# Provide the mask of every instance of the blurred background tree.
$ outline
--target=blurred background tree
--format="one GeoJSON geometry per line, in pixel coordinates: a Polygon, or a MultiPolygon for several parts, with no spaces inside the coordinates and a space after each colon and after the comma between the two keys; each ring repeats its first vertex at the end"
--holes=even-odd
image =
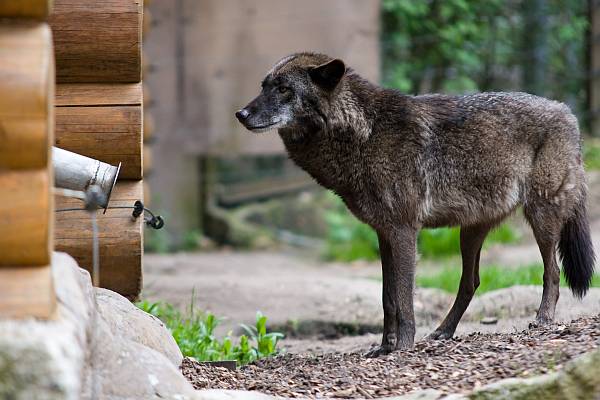
{"type": "Polygon", "coordinates": [[[411,94],[438,92],[459,94],[480,91],[522,90],[566,102],[578,115],[581,121],[585,121],[586,85],[586,33],[588,25],[587,2],[583,0],[566,1],[554,0],[497,0],[479,1],[457,0],[382,0],[382,80],[384,84],[411,94]]]}

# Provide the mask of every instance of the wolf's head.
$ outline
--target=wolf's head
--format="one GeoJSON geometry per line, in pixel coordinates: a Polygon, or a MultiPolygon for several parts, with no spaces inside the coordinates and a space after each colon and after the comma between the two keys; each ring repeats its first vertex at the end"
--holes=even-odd
{"type": "Polygon", "coordinates": [[[262,83],[261,93],[245,107],[235,113],[237,118],[251,132],[262,132],[273,129],[287,128],[296,129],[319,129],[326,125],[330,102],[346,73],[346,67],[343,61],[322,54],[310,53],[297,53],[281,59],[267,74],[262,83]]]}

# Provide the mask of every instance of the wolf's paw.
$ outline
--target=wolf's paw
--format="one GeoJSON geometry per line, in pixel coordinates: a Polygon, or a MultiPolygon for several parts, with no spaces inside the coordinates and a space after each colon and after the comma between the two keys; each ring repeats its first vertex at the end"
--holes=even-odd
{"type": "Polygon", "coordinates": [[[530,322],[528,328],[531,329],[537,328],[553,324],[554,323],[553,319],[545,317],[536,317],[535,321],[530,322]]]}
{"type": "Polygon", "coordinates": [[[454,332],[445,331],[436,329],[436,330],[425,337],[426,340],[440,340],[451,339],[453,336],[454,332]]]}
{"type": "Polygon", "coordinates": [[[390,346],[378,346],[371,349],[366,353],[365,352],[365,357],[370,358],[376,358],[383,355],[386,355],[394,351],[390,346]]]}

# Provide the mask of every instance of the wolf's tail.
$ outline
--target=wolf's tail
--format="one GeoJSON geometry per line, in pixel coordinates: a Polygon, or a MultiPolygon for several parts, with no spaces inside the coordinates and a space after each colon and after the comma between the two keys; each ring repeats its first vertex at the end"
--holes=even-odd
{"type": "Polygon", "coordinates": [[[567,283],[576,297],[581,298],[585,295],[590,286],[594,271],[595,257],[590,231],[585,202],[585,196],[582,196],[573,213],[564,225],[562,229],[558,246],[559,252],[563,267],[563,272],[567,283]]]}

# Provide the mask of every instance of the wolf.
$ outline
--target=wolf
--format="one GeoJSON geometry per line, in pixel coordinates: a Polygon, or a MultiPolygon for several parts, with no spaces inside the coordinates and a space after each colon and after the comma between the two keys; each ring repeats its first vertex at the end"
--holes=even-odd
{"type": "Polygon", "coordinates": [[[535,323],[546,324],[553,320],[559,293],[560,272],[555,253],[558,248],[566,280],[575,296],[583,297],[591,284],[595,260],[586,211],[586,186],[577,119],[565,104],[524,93],[491,92],[459,96],[432,94],[414,96],[378,86],[364,79],[339,59],[317,53],[303,52],[290,55],[278,61],[266,75],[259,95],[234,115],[249,130],[256,133],[277,129],[291,159],[324,187],[336,193],[358,219],[371,226],[377,233],[382,264],[384,325],[382,343],[367,354],[373,357],[399,349],[409,349],[414,345],[415,325],[413,299],[417,234],[421,228],[459,226],[462,273],[457,296],[445,319],[427,338],[432,339],[451,338],[479,283],[479,262],[482,245],[487,234],[520,206],[532,229],[544,262],[543,292],[535,323]]]}

